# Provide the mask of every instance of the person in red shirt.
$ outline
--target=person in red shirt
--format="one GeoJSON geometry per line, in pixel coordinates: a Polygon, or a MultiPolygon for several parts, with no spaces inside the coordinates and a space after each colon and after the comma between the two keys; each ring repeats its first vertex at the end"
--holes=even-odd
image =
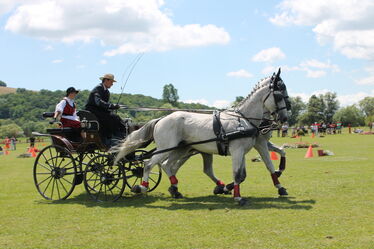
{"type": "Polygon", "coordinates": [[[6,149],[10,149],[10,140],[7,136],[4,141],[5,146],[3,147],[6,149]]]}
{"type": "Polygon", "coordinates": [[[65,97],[56,105],[54,117],[55,121],[59,119],[62,124],[63,127],[81,128],[81,126],[79,118],[77,115],[76,110],[76,105],[74,101],[75,98],[79,91],[78,91],[73,87],[69,87],[66,91],[66,97],[65,97]]]}

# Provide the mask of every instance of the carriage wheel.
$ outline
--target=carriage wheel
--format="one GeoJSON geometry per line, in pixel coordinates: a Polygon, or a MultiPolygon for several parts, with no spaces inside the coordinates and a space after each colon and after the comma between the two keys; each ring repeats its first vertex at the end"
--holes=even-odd
{"type": "Polygon", "coordinates": [[[67,198],[73,191],[75,186],[76,170],[75,160],[71,154],[66,148],[56,145],[50,145],[41,150],[36,158],[33,171],[34,181],[36,187],[38,191],[45,199],[52,200],[62,200],[67,198]]]}
{"type": "MultiPolygon", "coordinates": [[[[140,185],[142,181],[144,167],[145,165],[143,158],[142,160],[142,155],[148,152],[144,150],[136,150],[132,155],[127,157],[128,160],[124,162],[124,171],[126,179],[126,183],[127,185],[130,189],[134,186],[136,185],[140,185]]],[[[146,192],[150,192],[154,190],[159,184],[161,180],[162,174],[162,172],[160,166],[155,166],[152,170],[149,175],[149,184],[148,191],[146,192]]]]}
{"type": "Polygon", "coordinates": [[[117,165],[113,165],[113,157],[110,155],[106,155],[102,154],[104,155],[99,155],[93,158],[87,165],[84,172],[84,184],[85,188],[88,193],[94,200],[99,201],[116,201],[121,197],[126,185],[123,170],[122,164],[117,165]]]}
{"type": "Polygon", "coordinates": [[[77,172],[76,185],[78,185],[82,183],[83,181],[83,176],[84,172],[83,170],[93,158],[100,154],[96,152],[92,152],[88,153],[81,153],[76,159],[77,162],[79,162],[79,165],[77,165],[77,172]]]}

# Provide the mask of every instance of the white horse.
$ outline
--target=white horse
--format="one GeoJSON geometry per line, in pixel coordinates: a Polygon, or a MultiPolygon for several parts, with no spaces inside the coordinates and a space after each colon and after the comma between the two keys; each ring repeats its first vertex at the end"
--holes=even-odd
{"type": "MultiPolygon", "coordinates": [[[[147,141],[154,140],[158,149],[144,167],[143,181],[140,186],[135,186],[134,191],[139,192],[147,192],[149,174],[152,168],[156,165],[160,165],[169,177],[171,184],[169,191],[173,197],[178,198],[182,196],[178,191],[176,174],[180,167],[185,161],[184,157],[189,153],[191,149],[198,151],[203,155],[204,165],[211,165],[212,155],[219,153],[215,142],[198,143],[201,141],[210,141],[214,137],[212,116],[207,114],[203,114],[183,112],[175,112],[163,118],[152,120],[140,129],[130,134],[119,148],[119,152],[116,157],[115,162],[116,162],[138,148],[147,141]],[[175,148],[172,150],[167,150],[171,148],[175,148]],[[183,144],[187,144],[184,148],[183,144]]],[[[247,131],[258,131],[259,126],[264,118],[264,113],[267,111],[272,114],[276,113],[282,123],[287,121],[287,111],[285,100],[282,93],[285,86],[280,77],[280,69],[277,74],[270,78],[264,79],[259,83],[248,97],[243,100],[235,111],[226,111],[222,112],[220,121],[223,129],[229,133],[243,130],[247,131]]],[[[232,160],[234,199],[241,205],[245,204],[245,199],[241,198],[239,184],[246,179],[245,154],[256,144],[257,134],[254,132],[252,136],[238,137],[229,141],[227,154],[232,156],[232,160]]],[[[284,189],[280,184],[274,169],[271,173],[274,184],[280,189],[284,189]]],[[[225,190],[230,190],[228,186],[224,186],[225,190]]]]}
{"type": "MultiPolygon", "coordinates": [[[[265,165],[270,173],[269,175],[276,174],[279,178],[286,167],[286,153],[283,148],[276,145],[269,141],[272,135],[271,129],[269,132],[259,134],[256,140],[254,147],[259,153],[265,165]],[[279,169],[275,170],[273,163],[269,156],[269,150],[277,153],[281,156],[280,160],[279,169]]],[[[213,158],[211,154],[202,153],[193,149],[190,147],[177,150],[179,158],[176,164],[180,165],[179,167],[192,156],[197,154],[201,154],[203,161],[203,172],[217,185],[213,191],[214,194],[230,194],[233,187],[233,183],[229,184],[226,186],[224,182],[215,176],[212,163],[213,163],[213,158]]],[[[286,189],[281,186],[279,182],[273,180],[276,179],[272,177],[273,182],[275,187],[278,189],[278,193],[280,196],[284,196],[288,195],[286,189]]],[[[141,188],[135,187],[132,192],[140,192],[143,190],[141,188]]],[[[182,197],[179,192],[179,196],[174,197],[182,197]]],[[[266,115],[268,121],[269,115],[266,115]]],[[[163,164],[167,162],[167,158],[163,164]]]]}

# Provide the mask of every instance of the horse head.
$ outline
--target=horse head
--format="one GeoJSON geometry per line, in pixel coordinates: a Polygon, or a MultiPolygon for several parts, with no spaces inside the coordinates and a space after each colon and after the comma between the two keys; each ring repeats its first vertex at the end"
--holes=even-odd
{"type": "Polygon", "coordinates": [[[288,95],[286,86],[280,76],[281,71],[280,68],[276,74],[274,73],[271,79],[269,86],[270,90],[264,101],[265,107],[270,111],[272,115],[277,115],[278,118],[281,123],[287,122],[288,116],[287,110],[290,110],[291,107],[288,95]]]}

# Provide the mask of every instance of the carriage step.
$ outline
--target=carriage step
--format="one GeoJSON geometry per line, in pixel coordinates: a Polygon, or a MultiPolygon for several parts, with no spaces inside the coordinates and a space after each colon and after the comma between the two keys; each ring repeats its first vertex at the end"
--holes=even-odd
{"type": "Polygon", "coordinates": [[[83,181],[83,173],[80,173],[76,174],[76,175],[74,179],[74,184],[77,185],[81,184],[83,181]]]}

